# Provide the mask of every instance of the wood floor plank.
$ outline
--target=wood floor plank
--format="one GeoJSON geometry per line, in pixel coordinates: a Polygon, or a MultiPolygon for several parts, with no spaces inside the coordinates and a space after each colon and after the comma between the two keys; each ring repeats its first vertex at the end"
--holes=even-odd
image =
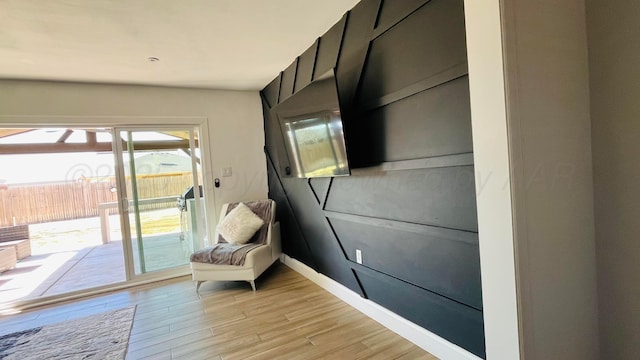
{"type": "Polygon", "coordinates": [[[425,353],[423,350],[414,348],[402,356],[398,357],[397,360],[437,360],[437,358],[429,353],[425,353]]]}
{"type": "Polygon", "coordinates": [[[237,351],[244,348],[250,347],[261,341],[257,335],[253,334],[235,338],[224,338],[215,336],[209,340],[209,338],[183,345],[172,349],[172,354],[174,358],[183,358],[188,359],[201,358],[205,355],[209,355],[221,357],[219,353],[237,351]]]}
{"type": "Polygon", "coordinates": [[[253,360],[280,359],[328,360],[337,359],[415,359],[432,360],[436,358],[412,343],[390,331],[281,263],[266,271],[258,282],[258,291],[253,292],[246,282],[205,282],[197,293],[194,283],[187,277],[150,284],[94,297],[28,310],[23,313],[0,318],[0,332],[7,333],[132,305],[137,305],[126,359],[181,359],[188,360],[209,359],[218,360],[249,359],[253,360]]]}
{"type": "Polygon", "coordinates": [[[147,341],[161,335],[166,335],[170,333],[170,325],[166,325],[160,327],[143,332],[132,332],[129,339],[129,343],[132,344],[141,341],[147,341]]]}
{"type": "Polygon", "coordinates": [[[208,347],[197,350],[183,354],[185,355],[180,354],[171,356],[173,360],[191,360],[196,359],[219,360],[223,360],[220,355],[214,347],[208,347]]]}
{"type": "Polygon", "coordinates": [[[172,355],[170,350],[166,350],[161,352],[153,354],[149,356],[142,357],[138,357],[135,355],[127,354],[126,359],[129,360],[129,359],[134,360],[172,360],[172,355]]]}
{"type": "Polygon", "coordinates": [[[224,360],[246,360],[250,359],[254,360],[261,359],[273,359],[279,357],[294,358],[292,354],[296,353],[312,351],[313,345],[305,338],[286,339],[284,338],[275,338],[270,340],[261,342],[256,344],[250,348],[244,348],[236,351],[224,352],[221,355],[224,360]]]}
{"type": "Polygon", "coordinates": [[[129,344],[129,348],[128,353],[135,358],[144,358],[169,351],[170,352],[172,348],[181,346],[207,338],[212,338],[213,336],[211,332],[207,330],[200,330],[195,332],[176,337],[170,336],[165,336],[154,338],[153,341],[147,342],[141,342],[134,344],[129,344]]]}
{"type": "Polygon", "coordinates": [[[283,325],[271,330],[260,332],[259,334],[264,341],[266,341],[276,337],[291,338],[296,338],[298,337],[307,339],[310,337],[325,331],[330,331],[346,323],[359,319],[362,314],[345,313],[342,315],[338,314],[329,316],[321,319],[317,319],[313,321],[299,321],[292,325],[284,324],[283,325]]]}
{"type": "Polygon", "coordinates": [[[288,336],[293,337],[302,337],[307,338],[312,335],[316,334],[326,329],[332,329],[339,326],[343,322],[349,321],[358,315],[342,313],[342,315],[338,314],[311,321],[296,321],[282,322],[269,327],[263,328],[258,330],[258,333],[264,341],[277,337],[284,337],[288,336]],[[341,317],[339,319],[335,317],[341,317]]]}
{"type": "Polygon", "coordinates": [[[397,336],[388,336],[388,332],[381,332],[371,337],[366,338],[362,342],[369,350],[365,351],[352,358],[355,359],[367,359],[376,355],[380,355],[380,358],[395,359],[416,348],[416,346],[404,338],[397,336]]]}
{"type": "Polygon", "coordinates": [[[359,356],[365,352],[369,352],[372,350],[360,342],[359,342],[337,349],[325,350],[321,353],[315,354],[311,356],[306,357],[306,359],[311,360],[323,360],[346,359],[355,359],[359,356]]]}
{"type": "MultiPolygon", "coordinates": [[[[364,351],[352,359],[362,360],[364,359],[371,360],[379,360],[396,359],[399,357],[403,356],[414,349],[418,349],[426,354],[423,350],[418,348],[413,344],[406,340],[404,341],[398,341],[383,347],[378,347],[372,350],[372,347],[368,346],[370,350],[368,351],[364,351]]],[[[364,341],[365,343],[368,339],[364,341]]]]}

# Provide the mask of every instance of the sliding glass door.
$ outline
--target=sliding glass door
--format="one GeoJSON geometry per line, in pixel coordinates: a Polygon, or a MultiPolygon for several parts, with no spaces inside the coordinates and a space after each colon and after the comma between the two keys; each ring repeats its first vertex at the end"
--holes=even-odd
{"type": "Polygon", "coordinates": [[[116,128],[114,138],[116,139],[115,148],[121,219],[128,275],[130,279],[144,274],[161,272],[182,267],[188,264],[190,254],[201,247],[205,233],[204,212],[204,201],[202,197],[202,176],[197,128],[188,127],[168,127],[159,129],[155,126],[153,130],[142,128],[116,128]]]}
{"type": "Polygon", "coordinates": [[[102,126],[86,124],[38,125],[50,122],[49,117],[31,125],[0,125],[0,240],[16,242],[15,256],[9,251],[0,251],[0,308],[19,303],[31,305],[65,296],[76,296],[89,291],[102,291],[129,283],[186,275],[189,271],[187,264],[190,254],[202,247],[206,235],[205,200],[200,191],[203,178],[199,129],[206,133],[206,123],[195,124],[166,119],[158,119],[162,125],[127,127],[114,127],[120,118],[102,126]]]}

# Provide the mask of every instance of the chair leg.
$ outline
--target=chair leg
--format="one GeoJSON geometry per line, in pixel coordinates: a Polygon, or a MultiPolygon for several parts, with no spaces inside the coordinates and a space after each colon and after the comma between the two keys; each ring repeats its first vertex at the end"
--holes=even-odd
{"type": "Polygon", "coordinates": [[[197,281],[196,284],[196,292],[198,292],[201,285],[204,281],[197,281]]]}
{"type": "Polygon", "coordinates": [[[254,292],[256,291],[256,287],[255,282],[256,281],[252,280],[250,281],[249,281],[254,292]]]}

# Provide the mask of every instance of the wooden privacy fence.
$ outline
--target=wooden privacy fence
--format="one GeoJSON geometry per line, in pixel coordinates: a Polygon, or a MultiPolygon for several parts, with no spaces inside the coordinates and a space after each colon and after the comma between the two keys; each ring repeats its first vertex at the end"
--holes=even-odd
{"type": "MultiPolygon", "coordinates": [[[[118,201],[114,179],[96,182],[87,181],[10,185],[6,188],[0,188],[0,226],[7,226],[23,224],[30,224],[93,217],[97,217],[99,213],[98,208],[100,204],[118,201]]],[[[140,199],[180,196],[187,188],[193,184],[191,173],[181,173],[176,173],[157,175],[143,175],[137,178],[138,194],[140,199]]],[[[144,205],[141,209],[146,210],[170,208],[176,205],[175,199],[168,198],[166,202],[144,205]]],[[[127,194],[131,194],[131,185],[128,181],[127,194]]],[[[112,209],[110,214],[117,213],[117,209],[112,209]]]]}

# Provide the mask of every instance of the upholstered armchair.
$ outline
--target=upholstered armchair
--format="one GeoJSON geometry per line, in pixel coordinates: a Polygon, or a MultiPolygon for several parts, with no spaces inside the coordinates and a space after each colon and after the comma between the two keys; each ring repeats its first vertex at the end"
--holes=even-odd
{"type": "Polygon", "coordinates": [[[210,247],[197,251],[191,255],[190,264],[193,279],[196,283],[196,292],[204,281],[246,281],[250,283],[253,291],[256,291],[255,280],[281,256],[281,248],[279,223],[274,221],[276,203],[272,200],[261,200],[241,203],[232,203],[224,204],[221,210],[220,220],[216,228],[215,237],[216,243],[210,247]]]}

